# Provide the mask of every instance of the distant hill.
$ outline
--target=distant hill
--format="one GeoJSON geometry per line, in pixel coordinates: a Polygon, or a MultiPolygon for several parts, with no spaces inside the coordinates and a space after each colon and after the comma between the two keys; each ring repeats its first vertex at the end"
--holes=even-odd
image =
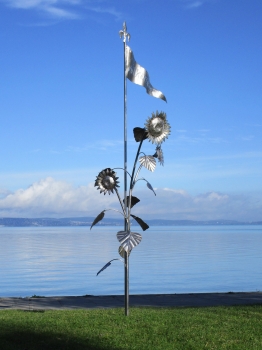
{"type": "MultiPolygon", "coordinates": [[[[0,218],[0,226],[13,227],[35,227],[39,226],[44,227],[53,227],[57,226],[61,227],[66,226],[91,226],[94,219],[93,217],[75,217],[73,218],[8,218],[0,218]]],[[[189,226],[212,225],[262,225],[262,221],[252,222],[240,222],[232,220],[212,220],[206,221],[184,220],[169,220],[156,219],[152,220],[145,220],[149,226],[189,226]]],[[[123,219],[118,219],[105,218],[96,225],[103,226],[123,226],[123,219]]],[[[134,220],[131,225],[137,226],[138,225],[134,220]]]]}

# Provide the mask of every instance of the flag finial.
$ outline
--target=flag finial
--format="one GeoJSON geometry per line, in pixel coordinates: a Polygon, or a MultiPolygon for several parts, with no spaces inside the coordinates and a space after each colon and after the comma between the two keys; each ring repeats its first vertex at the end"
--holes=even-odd
{"type": "Polygon", "coordinates": [[[124,37],[123,38],[123,42],[126,42],[126,37],[129,42],[131,37],[130,35],[127,31],[126,21],[125,23],[124,21],[123,25],[123,29],[119,31],[120,38],[124,37]]]}

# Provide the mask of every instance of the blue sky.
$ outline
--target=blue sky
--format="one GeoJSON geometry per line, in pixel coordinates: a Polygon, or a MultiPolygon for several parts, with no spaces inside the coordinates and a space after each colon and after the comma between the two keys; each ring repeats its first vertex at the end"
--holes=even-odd
{"type": "MultiPolygon", "coordinates": [[[[131,169],[137,145],[133,140],[132,129],[137,126],[143,127],[147,117],[157,110],[166,112],[171,128],[171,135],[163,146],[165,161],[164,168],[158,164],[154,174],[143,169],[143,174],[156,190],[156,197],[141,182],[135,193],[142,201],[135,208],[137,214],[141,213],[144,219],[154,217],[180,219],[208,220],[227,219],[254,221],[262,220],[262,143],[262,47],[261,43],[262,23],[262,2],[258,0],[172,0],[163,1],[135,0],[131,1],[33,0],[0,0],[0,104],[1,126],[0,150],[1,160],[0,185],[0,216],[40,217],[45,216],[94,216],[108,206],[118,207],[115,196],[102,196],[93,186],[96,175],[105,167],[123,167],[123,44],[118,34],[125,20],[131,37],[129,44],[134,53],[137,62],[149,71],[152,85],[164,93],[168,103],[147,95],[145,89],[128,81],[128,162],[131,169]]],[[[151,143],[145,142],[142,150],[149,155],[155,150],[151,143]]]]}

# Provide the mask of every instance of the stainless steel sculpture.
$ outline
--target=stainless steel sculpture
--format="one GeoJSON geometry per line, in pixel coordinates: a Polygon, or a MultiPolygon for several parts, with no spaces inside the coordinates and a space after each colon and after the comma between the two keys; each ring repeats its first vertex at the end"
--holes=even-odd
{"type": "MultiPolygon", "coordinates": [[[[121,207],[121,211],[114,209],[104,209],[94,220],[90,229],[103,219],[106,211],[111,210],[118,212],[124,217],[124,230],[117,232],[117,238],[120,244],[118,251],[120,256],[124,258],[125,274],[125,315],[129,315],[129,256],[131,252],[142,240],[142,234],[131,231],[131,219],[133,219],[139,224],[143,231],[147,230],[149,227],[141,218],[131,214],[131,209],[140,201],[137,197],[133,196],[133,193],[136,183],[141,180],[145,181],[149,189],[156,195],[152,185],[143,177],[139,178],[140,171],[143,167],[152,172],[156,169],[156,158],[162,166],[164,162],[163,150],[162,152],[161,144],[169,137],[171,127],[167,121],[165,113],[156,111],[146,120],[144,128],[136,127],[133,130],[135,141],[139,143],[131,175],[127,170],[127,112],[126,103],[127,99],[126,90],[126,78],[140,85],[146,87],[148,93],[152,96],[166,100],[165,96],[159,91],[154,89],[150,83],[147,71],[135,62],[133,54],[130,56],[131,49],[126,46],[126,40],[130,40],[130,35],[127,31],[125,22],[122,29],[119,33],[121,38],[123,38],[124,48],[124,168],[105,168],[96,176],[95,185],[100,193],[107,194],[116,193],[121,207]],[[153,155],[145,155],[141,150],[143,141],[147,139],[157,146],[153,155]],[[122,169],[124,173],[124,197],[122,201],[118,191],[119,183],[115,169],[122,169]],[[127,196],[127,176],[129,176],[129,192],[127,196]],[[141,163],[137,169],[138,162],[141,163]]],[[[112,260],[123,260],[119,259],[111,259],[97,274],[97,275],[111,265],[112,260]]]]}
{"type": "MultiPolygon", "coordinates": [[[[163,153],[161,145],[170,134],[170,126],[166,118],[166,114],[163,112],[156,112],[146,121],[145,128],[134,127],[134,135],[135,139],[139,144],[131,175],[127,171],[123,169],[125,174],[129,175],[130,179],[128,196],[122,201],[118,191],[119,183],[117,175],[114,169],[108,168],[102,170],[97,176],[95,181],[95,185],[100,192],[105,194],[116,193],[121,207],[122,211],[114,209],[104,209],[94,220],[90,229],[104,218],[105,212],[109,210],[113,210],[118,212],[123,215],[125,222],[125,230],[117,232],[117,238],[120,243],[119,254],[122,258],[125,258],[125,266],[131,251],[142,241],[142,235],[139,233],[131,231],[131,219],[133,219],[139,224],[143,231],[147,230],[149,227],[141,218],[132,214],[132,208],[141,201],[137,197],[133,196],[133,193],[136,183],[141,180],[146,181],[147,187],[155,193],[153,187],[145,178],[138,176],[143,167],[152,172],[156,169],[156,158],[163,166],[163,153]],[[147,139],[156,144],[156,149],[154,155],[145,155],[141,150],[143,141],[147,139]],[[138,161],[140,164],[138,167],[138,161]]],[[[97,275],[110,265],[111,265],[111,261],[118,259],[112,259],[97,273],[97,275]]],[[[126,307],[127,305],[126,315],[128,315],[128,301],[126,307]]]]}

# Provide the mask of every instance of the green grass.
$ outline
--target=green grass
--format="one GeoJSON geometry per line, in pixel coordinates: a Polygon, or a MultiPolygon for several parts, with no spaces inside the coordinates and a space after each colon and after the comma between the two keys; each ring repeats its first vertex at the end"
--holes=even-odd
{"type": "Polygon", "coordinates": [[[0,311],[0,350],[30,350],[34,349],[41,350],[50,349],[55,350],[64,349],[71,349],[117,350],[124,349],[150,350],[159,349],[167,350],[179,349],[183,350],[192,349],[241,349],[245,350],[254,349],[262,350],[262,304],[253,306],[216,307],[200,308],[131,308],[129,317],[124,316],[124,309],[63,310],[55,311],[32,311],[4,310],[0,311]]]}

